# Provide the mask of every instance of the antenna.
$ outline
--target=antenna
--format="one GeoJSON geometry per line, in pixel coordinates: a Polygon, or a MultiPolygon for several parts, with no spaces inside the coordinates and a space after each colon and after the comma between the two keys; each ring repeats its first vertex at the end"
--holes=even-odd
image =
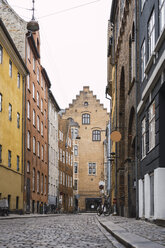
{"type": "Polygon", "coordinates": [[[33,4],[31,11],[32,9],[32,19],[27,25],[27,27],[28,31],[33,32],[35,32],[39,30],[39,25],[37,21],[35,21],[34,12],[35,12],[34,3],[35,5],[35,0],[32,0],[32,4],[33,4]]]}
{"type": "Polygon", "coordinates": [[[35,20],[34,16],[34,12],[35,10],[34,5],[35,1],[33,0],[32,1],[33,5],[32,10],[32,20],[35,20]]]}

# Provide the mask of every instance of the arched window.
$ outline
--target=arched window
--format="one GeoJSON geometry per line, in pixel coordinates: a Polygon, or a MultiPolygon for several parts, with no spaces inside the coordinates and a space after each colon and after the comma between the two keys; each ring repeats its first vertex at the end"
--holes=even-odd
{"type": "Polygon", "coordinates": [[[90,115],[88,114],[83,114],[82,117],[82,124],[90,124],[90,115]]]}
{"type": "Polygon", "coordinates": [[[93,130],[92,135],[92,140],[95,141],[100,141],[101,139],[101,131],[99,130],[93,130]]]}

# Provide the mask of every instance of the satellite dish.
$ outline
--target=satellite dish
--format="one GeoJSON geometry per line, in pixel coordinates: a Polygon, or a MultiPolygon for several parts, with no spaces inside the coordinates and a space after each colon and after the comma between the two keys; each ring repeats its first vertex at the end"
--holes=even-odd
{"type": "Polygon", "coordinates": [[[112,141],[117,142],[119,142],[121,139],[121,133],[118,131],[113,131],[110,136],[112,141]]]}

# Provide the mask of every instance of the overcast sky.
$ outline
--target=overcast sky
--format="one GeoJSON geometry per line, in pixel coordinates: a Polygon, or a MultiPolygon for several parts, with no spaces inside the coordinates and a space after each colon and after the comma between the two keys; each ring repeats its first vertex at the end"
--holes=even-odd
{"type": "MultiPolygon", "coordinates": [[[[35,16],[39,23],[40,27],[41,49],[41,63],[45,68],[52,84],[51,89],[61,109],[62,108],[66,108],[72,101],[83,87],[89,85],[91,89],[109,111],[109,101],[105,97],[105,89],[107,82],[107,31],[108,21],[110,14],[111,0],[35,0],[35,16]]],[[[31,9],[32,7],[32,0],[7,0],[11,6],[23,19],[27,21],[31,19],[32,13],[31,9]]]]}

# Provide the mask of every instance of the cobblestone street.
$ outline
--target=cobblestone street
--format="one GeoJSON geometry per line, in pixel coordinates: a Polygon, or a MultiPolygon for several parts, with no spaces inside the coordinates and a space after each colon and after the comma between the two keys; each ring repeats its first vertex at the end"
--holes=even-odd
{"type": "MultiPolygon", "coordinates": [[[[104,235],[106,231],[102,230],[97,221],[95,215],[89,214],[79,214],[77,215],[58,215],[53,217],[37,218],[24,218],[9,220],[0,220],[0,248],[5,247],[12,247],[10,248],[19,247],[51,247],[60,248],[64,247],[77,248],[79,247],[84,248],[88,247],[95,248],[100,248],[98,247],[106,248],[106,247],[110,248],[114,247],[107,237],[104,235]]],[[[119,245],[116,247],[124,247],[119,245]]],[[[110,238],[110,234],[107,234],[110,238]]],[[[113,236],[111,240],[114,240],[113,236]]]]}

